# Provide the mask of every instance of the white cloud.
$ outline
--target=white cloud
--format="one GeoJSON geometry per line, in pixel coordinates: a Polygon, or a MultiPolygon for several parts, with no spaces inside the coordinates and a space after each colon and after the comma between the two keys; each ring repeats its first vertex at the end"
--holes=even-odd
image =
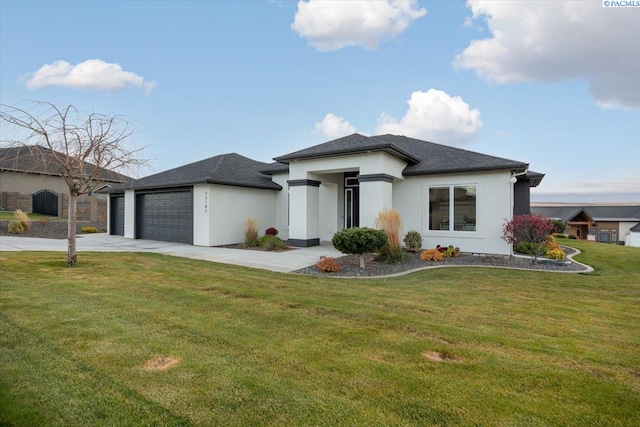
{"type": "Polygon", "coordinates": [[[399,121],[385,113],[381,114],[376,131],[379,134],[397,134],[449,145],[460,145],[476,134],[482,123],[480,119],[480,113],[477,109],[473,109],[457,95],[453,97],[442,91],[430,88],[427,92],[417,91],[412,93],[411,98],[407,101],[409,107],[404,117],[399,121]]]}
{"type": "Polygon", "coordinates": [[[126,85],[130,85],[144,89],[145,93],[149,94],[156,84],[155,82],[148,82],[142,77],[132,72],[124,71],[120,65],[115,63],[108,63],[99,59],[92,59],[73,65],[61,59],[50,64],[45,64],[36,71],[28,74],[23,77],[26,81],[27,88],[36,89],[48,86],[60,86],[81,89],[111,91],[123,89],[126,85]]]}
{"type": "Polygon", "coordinates": [[[349,46],[362,46],[366,49],[376,49],[381,42],[391,39],[406,30],[412,22],[426,14],[426,9],[418,7],[416,0],[383,0],[373,1],[361,0],[339,1],[310,0],[308,1],[299,1],[294,21],[291,26],[300,36],[309,40],[310,45],[322,51],[334,51],[349,46]]]}
{"type": "Polygon", "coordinates": [[[462,53],[456,56],[454,64],[457,68],[472,69],[485,80],[501,83],[536,82],[557,81],[567,79],[583,79],[588,82],[591,95],[598,104],[604,108],[640,109],[640,85],[637,80],[640,70],[640,55],[638,47],[640,36],[640,8],[605,8],[600,1],[502,1],[468,0],[467,5],[472,11],[474,19],[485,19],[492,38],[472,41],[462,53]]]}
{"type": "Polygon", "coordinates": [[[343,118],[330,113],[324,117],[322,121],[315,124],[315,129],[324,133],[328,138],[335,139],[352,134],[356,132],[356,128],[343,118]]]}

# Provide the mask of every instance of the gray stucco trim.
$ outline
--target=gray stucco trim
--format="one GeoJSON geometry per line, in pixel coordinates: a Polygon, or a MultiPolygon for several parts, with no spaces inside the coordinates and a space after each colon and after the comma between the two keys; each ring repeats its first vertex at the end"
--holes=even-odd
{"type": "Polygon", "coordinates": [[[375,174],[359,175],[358,177],[358,181],[361,182],[373,182],[382,181],[386,182],[391,183],[394,181],[394,177],[391,175],[382,173],[380,174],[375,174]]]}
{"type": "Polygon", "coordinates": [[[306,179],[300,179],[296,180],[288,180],[287,182],[289,186],[289,187],[300,186],[308,186],[319,187],[321,183],[322,182],[314,180],[306,179]]]}
{"type": "Polygon", "coordinates": [[[288,239],[288,244],[289,246],[298,247],[304,247],[319,246],[320,244],[320,240],[321,239],[318,238],[314,239],[288,239]]]}

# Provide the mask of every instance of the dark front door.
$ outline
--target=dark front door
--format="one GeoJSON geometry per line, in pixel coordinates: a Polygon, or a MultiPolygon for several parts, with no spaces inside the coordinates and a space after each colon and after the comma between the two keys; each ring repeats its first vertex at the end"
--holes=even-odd
{"type": "Polygon", "coordinates": [[[345,189],[344,198],[345,213],[344,211],[344,228],[359,227],[359,184],[357,176],[357,172],[348,172],[344,174],[345,189]]]}
{"type": "Polygon", "coordinates": [[[41,214],[51,216],[58,216],[58,196],[55,192],[48,190],[41,190],[33,195],[32,205],[33,213],[41,214]]]}

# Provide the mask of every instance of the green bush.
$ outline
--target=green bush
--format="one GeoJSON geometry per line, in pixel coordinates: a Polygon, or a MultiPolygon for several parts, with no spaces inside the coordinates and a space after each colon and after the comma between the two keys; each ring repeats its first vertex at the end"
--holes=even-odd
{"type": "Polygon", "coordinates": [[[286,244],[283,240],[278,237],[274,235],[265,235],[258,240],[258,246],[263,249],[268,250],[276,250],[285,248],[286,244]]]}
{"type": "Polygon", "coordinates": [[[98,231],[98,229],[96,227],[92,226],[83,226],[81,229],[81,233],[97,233],[98,231]]]}
{"type": "Polygon", "coordinates": [[[414,252],[419,252],[422,248],[422,240],[421,236],[419,232],[415,230],[411,230],[404,237],[403,241],[406,247],[407,251],[414,252]]]}
{"type": "Polygon", "coordinates": [[[25,228],[21,221],[17,220],[12,220],[8,225],[8,229],[9,233],[16,234],[21,234],[24,232],[25,228]]]}
{"type": "Polygon", "coordinates": [[[568,239],[572,239],[574,240],[578,238],[574,235],[570,235],[572,234],[568,235],[568,239]]]}
{"type": "Polygon", "coordinates": [[[384,230],[376,230],[365,227],[360,228],[354,227],[335,233],[332,239],[333,246],[342,253],[360,255],[360,267],[364,269],[364,259],[363,254],[377,252],[386,244],[387,238],[384,230]]]}
{"type": "Polygon", "coordinates": [[[384,244],[380,249],[376,258],[376,260],[388,263],[400,263],[405,261],[409,258],[400,247],[393,248],[387,244],[384,244]]]}
{"type": "Polygon", "coordinates": [[[518,253],[523,254],[531,255],[537,253],[542,256],[546,255],[547,250],[545,246],[537,243],[531,242],[518,242],[514,247],[514,252],[518,253]]]}

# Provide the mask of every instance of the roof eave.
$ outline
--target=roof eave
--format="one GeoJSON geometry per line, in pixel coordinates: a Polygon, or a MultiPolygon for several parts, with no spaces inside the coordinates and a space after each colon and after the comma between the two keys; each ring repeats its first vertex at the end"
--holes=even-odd
{"type": "Polygon", "coordinates": [[[293,161],[308,160],[323,158],[343,156],[375,152],[384,152],[405,161],[410,164],[416,164],[420,162],[420,159],[393,144],[385,144],[371,147],[334,150],[328,151],[321,153],[305,155],[287,155],[273,158],[274,161],[286,164],[288,164],[293,161]]]}
{"type": "Polygon", "coordinates": [[[442,170],[420,171],[403,171],[403,176],[419,176],[428,175],[451,174],[456,173],[475,172],[498,171],[511,170],[509,171],[520,172],[525,171],[528,165],[525,164],[521,166],[515,165],[507,165],[499,167],[484,167],[462,168],[448,169],[442,170]]]}

